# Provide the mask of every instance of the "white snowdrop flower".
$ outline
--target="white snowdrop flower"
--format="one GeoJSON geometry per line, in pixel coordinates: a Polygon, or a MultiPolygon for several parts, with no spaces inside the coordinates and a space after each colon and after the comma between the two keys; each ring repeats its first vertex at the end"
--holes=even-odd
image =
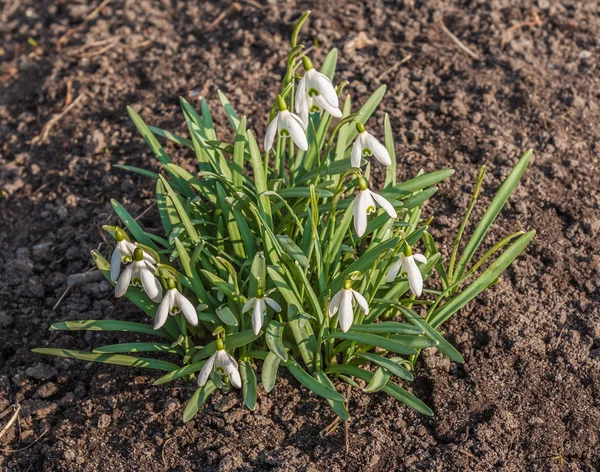
{"type": "Polygon", "coordinates": [[[366,131],[364,125],[357,121],[356,126],[358,133],[352,149],[351,158],[351,163],[352,167],[360,167],[361,163],[361,157],[373,156],[381,163],[387,166],[391,165],[391,159],[387,148],[382,144],[372,135],[366,131]]]}
{"type": "Polygon", "coordinates": [[[317,112],[325,111],[334,117],[338,118],[342,117],[342,113],[339,107],[339,100],[335,88],[327,76],[315,70],[309,58],[304,56],[302,60],[305,71],[303,78],[299,82],[295,97],[295,109],[297,114],[303,122],[305,129],[308,125],[308,115],[317,112]]]}
{"type": "Polygon", "coordinates": [[[268,127],[265,137],[264,145],[265,151],[269,151],[273,146],[276,134],[282,137],[290,136],[298,148],[304,151],[308,150],[308,143],[305,131],[306,127],[301,119],[296,115],[288,111],[285,101],[278,95],[277,102],[279,111],[268,127]]]}
{"type": "Polygon", "coordinates": [[[223,340],[219,338],[216,341],[217,349],[213,355],[206,361],[199,374],[198,381],[198,385],[201,387],[206,384],[210,375],[214,369],[218,374],[227,376],[232,385],[237,388],[241,388],[242,384],[237,363],[233,357],[225,351],[223,340]]]}
{"type": "Polygon", "coordinates": [[[133,253],[135,249],[135,244],[127,240],[124,232],[118,227],[115,232],[116,245],[111,257],[110,270],[110,277],[113,282],[117,281],[120,273],[121,263],[125,263],[126,264],[131,262],[133,258],[133,253]]]}
{"type": "Polygon", "coordinates": [[[166,323],[169,314],[174,315],[182,313],[188,322],[193,326],[198,326],[198,318],[196,310],[189,300],[177,290],[175,282],[172,278],[169,278],[167,282],[168,289],[159,306],[156,313],[154,327],[155,331],[159,329],[166,323]]]}
{"type": "Polygon", "coordinates": [[[339,312],[338,320],[340,328],[343,332],[347,332],[353,324],[354,318],[354,305],[356,301],[367,316],[369,312],[369,307],[365,298],[358,292],[352,289],[352,283],[350,280],[346,280],[342,289],[333,296],[329,306],[329,316],[332,317],[339,312]]]}
{"type": "Polygon", "coordinates": [[[260,288],[257,292],[257,296],[248,300],[243,307],[242,312],[244,313],[253,308],[252,319],[252,323],[254,334],[258,335],[264,323],[266,312],[266,308],[267,304],[274,310],[277,312],[281,312],[281,306],[272,299],[264,296],[264,293],[260,288]]]}
{"type": "Polygon", "coordinates": [[[154,264],[144,257],[144,252],[139,248],[135,248],[133,255],[133,263],[129,264],[123,271],[118,279],[115,289],[115,296],[119,298],[125,295],[130,284],[136,286],[141,287],[151,300],[158,303],[162,300],[162,287],[159,281],[154,274],[154,264]]]}
{"type": "Polygon", "coordinates": [[[367,227],[367,215],[368,215],[376,211],[376,203],[384,209],[392,219],[397,218],[397,214],[392,204],[382,196],[368,189],[368,185],[365,179],[361,177],[359,180],[359,192],[354,202],[353,214],[355,231],[359,237],[363,236],[367,227]]]}
{"type": "Polygon", "coordinates": [[[426,257],[421,254],[413,254],[411,248],[407,244],[403,256],[391,266],[386,276],[386,282],[390,283],[394,281],[399,273],[406,273],[408,278],[409,286],[411,290],[417,297],[422,294],[423,284],[423,280],[422,275],[415,261],[426,263],[427,261],[426,257]]]}

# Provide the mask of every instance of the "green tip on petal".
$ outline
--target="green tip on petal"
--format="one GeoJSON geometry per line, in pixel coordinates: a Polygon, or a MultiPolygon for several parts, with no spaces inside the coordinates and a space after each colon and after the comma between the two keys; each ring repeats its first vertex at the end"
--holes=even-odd
{"type": "Polygon", "coordinates": [[[303,67],[305,71],[309,71],[313,69],[314,68],[312,63],[310,59],[306,56],[304,56],[303,55],[302,60],[303,67]]]}
{"type": "Polygon", "coordinates": [[[366,130],[363,124],[362,123],[357,121],[356,124],[356,128],[359,134],[361,134],[366,131],[366,130]]]}
{"type": "Polygon", "coordinates": [[[277,97],[277,101],[276,101],[278,109],[280,112],[285,111],[287,110],[287,106],[283,98],[279,95],[277,97]]]}
{"type": "Polygon", "coordinates": [[[143,253],[142,249],[138,248],[137,247],[134,251],[134,260],[137,262],[139,262],[143,260],[143,253]]]}
{"type": "Polygon", "coordinates": [[[117,242],[120,242],[126,239],[126,235],[125,235],[124,231],[119,228],[117,228],[115,232],[115,238],[117,242]]]}
{"type": "Polygon", "coordinates": [[[219,351],[224,350],[224,343],[222,339],[221,338],[217,338],[216,343],[216,349],[219,351]]]}
{"type": "Polygon", "coordinates": [[[167,281],[167,284],[168,290],[172,290],[176,288],[176,283],[174,279],[173,278],[169,278],[167,281]]]}

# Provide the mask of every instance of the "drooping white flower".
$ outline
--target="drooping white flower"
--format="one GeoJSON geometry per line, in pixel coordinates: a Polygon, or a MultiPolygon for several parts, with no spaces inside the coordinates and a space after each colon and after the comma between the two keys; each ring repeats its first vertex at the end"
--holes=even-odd
{"type": "Polygon", "coordinates": [[[368,215],[376,211],[376,203],[384,209],[392,219],[397,218],[397,213],[391,203],[382,196],[368,189],[368,185],[365,179],[361,177],[359,180],[359,192],[354,202],[353,214],[355,231],[359,237],[362,237],[366,230],[367,226],[367,215],[368,215]]]}
{"type": "Polygon", "coordinates": [[[390,283],[395,280],[399,273],[406,273],[408,278],[409,286],[411,290],[417,297],[422,294],[423,284],[423,280],[422,275],[415,261],[426,263],[427,261],[425,256],[421,254],[413,254],[412,249],[408,246],[406,246],[404,253],[399,260],[394,263],[390,268],[386,276],[386,282],[390,283]]]}
{"type": "Polygon", "coordinates": [[[265,137],[264,145],[265,151],[269,151],[273,146],[274,141],[277,134],[282,137],[290,136],[298,148],[304,151],[308,150],[308,143],[305,131],[306,127],[301,119],[296,115],[288,111],[285,101],[278,95],[277,102],[279,111],[269,125],[265,137]]]}
{"type": "Polygon", "coordinates": [[[135,248],[133,255],[134,261],[125,268],[118,279],[115,289],[115,296],[119,298],[125,295],[130,284],[135,286],[142,287],[144,291],[150,299],[157,303],[162,300],[162,287],[159,281],[154,274],[155,269],[154,264],[144,257],[144,253],[141,248],[135,248]]]}
{"type": "Polygon", "coordinates": [[[295,109],[297,114],[303,122],[305,129],[308,125],[308,115],[313,113],[320,112],[324,110],[334,117],[339,118],[343,115],[339,107],[339,100],[335,88],[327,76],[315,70],[309,58],[304,56],[302,60],[305,71],[303,78],[299,82],[295,97],[295,109]]]}
{"type": "Polygon", "coordinates": [[[119,276],[122,262],[126,264],[132,261],[133,256],[133,252],[135,249],[135,244],[127,240],[124,232],[118,227],[115,232],[116,245],[111,257],[110,270],[110,275],[111,281],[115,282],[119,276]]]}
{"type": "Polygon", "coordinates": [[[178,291],[174,280],[170,278],[167,283],[168,289],[157,310],[155,318],[154,329],[157,330],[163,326],[167,320],[169,314],[174,315],[182,313],[188,322],[193,326],[198,326],[198,318],[196,310],[192,303],[183,295],[178,291]]]}
{"type": "Polygon", "coordinates": [[[329,306],[329,316],[332,317],[339,312],[338,320],[340,328],[343,332],[347,332],[353,324],[354,318],[354,305],[356,301],[367,316],[369,312],[369,307],[365,298],[358,292],[351,288],[352,284],[350,280],[346,280],[342,289],[333,296],[329,306]]]}
{"type": "MultiPolygon", "coordinates": [[[[111,257],[110,270],[110,275],[111,281],[116,282],[119,277],[121,267],[121,263],[128,264],[133,260],[133,253],[137,245],[127,240],[125,232],[118,227],[115,232],[116,245],[111,257]]],[[[156,262],[150,254],[143,252],[144,260],[152,264],[156,264],[156,262]]]]}
{"type": "Polygon", "coordinates": [[[223,342],[219,337],[216,342],[217,346],[217,349],[213,355],[206,361],[199,374],[198,379],[198,385],[201,387],[206,384],[210,375],[214,369],[218,374],[227,376],[231,384],[232,385],[237,388],[241,388],[242,384],[238,365],[235,359],[225,351],[223,342]]]}
{"type": "Polygon", "coordinates": [[[361,163],[361,157],[373,156],[381,163],[387,166],[391,165],[391,160],[390,155],[386,147],[382,144],[372,135],[366,131],[364,125],[357,121],[356,126],[358,133],[352,149],[351,158],[351,163],[352,167],[360,167],[361,163]]]}
{"type": "Polygon", "coordinates": [[[266,305],[268,304],[271,308],[277,312],[281,312],[281,306],[271,298],[265,297],[263,291],[257,291],[257,296],[248,300],[243,307],[242,312],[244,313],[253,308],[252,319],[252,323],[254,334],[258,335],[264,322],[264,320],[266,313],[266,305]]]}

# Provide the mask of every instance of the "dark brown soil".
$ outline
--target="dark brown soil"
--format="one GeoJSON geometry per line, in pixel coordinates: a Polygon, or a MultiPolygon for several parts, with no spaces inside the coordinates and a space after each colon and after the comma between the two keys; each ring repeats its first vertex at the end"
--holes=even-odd
{"type": "MultiPolygon", "coordinates": [[[[600,137],[600,8],[597,1],[380,1],[278,2],[244,1],[213,26],[227,6],[226,2],[115,0],[68,38],[59,54],[56,41],[70,29],[80,25],[98,2],[4,0],[0,16],[0,182],[3,194],[0,204],[0,411],[18,401],[22,406],[20,423],[0,439],[0,448],[22,451],[0,453],[0,469],[7,471],[232,471],[236,470],[465,471],[600,471],[600,170],[598,160],[600,137]],[[435,418],[423,418],[384,395],[352,393],[349,432],[350,453],[346,455],[343,427],[323,440],[318,433],[335,418],[328,406],[291,380],[280,381],[271,396],[260,394],[258,410],[249,413],[241,404],[239,394],[214,395],[193,422],[182,424],[182,409],[195,387],[180,383],[151,388],[152,373],[32,355],[32,347],[54,345],[86,350],[128,337],[105,334],[49,332],[47,327],[57,320],[105,318],[144,320],[127,302],[115,302],[107,282],[95,282],[69,291],[57,308],[52,309],[66,288],[66,277],[90,268],[89,249],[109,250],[98,227],[116,221],[108,200],[118,198],[136,216],[151,205],[152,182],[110,167],[118,163],[157,168],[124,109],[130,103],[151,123],[185,133],[177,97],[196,89],[210,100],[218,125],[226,125],[215,91],[222,88],[260,136],[265,130],[267,107],[279,83],[292,24],[304,9],[312,7],[313,16],[303,38],[321,46],[313,51],[317,64],[331,46],[342,49],[339,78],[350,79],[350,92],[359,103],[383,81],[389,84],[388,94],[371,125],[381,134],[383,111],[389,111],[396,134],[400,177],[449,166],[458,171],[426,208],[438,217],[432,226],[437,236],[450,245],[480,164],[488,166],[484,203],[527,147],[536,150],[531,166],[492,232],[495,239],[521,228],[539,230],[533,244],[496,285],[477,301],[469,304],[447,327],[446,335],[465,354],[465,366],[451,364],[435,352],[422,358],[413,390],[434,408],[435,418]],[[73,99],[86,94],[49,132],[46,140],[37,141],[44,124],[63,109],[69,81],[73,99]],[[440,21],[480,57],[473,60],[441,30],[440,21]],[[531,19],[536,10],[543,24],[513,29],[501,49],[502,34],[511,26],[531,19]],[[118,42],[91,45],[120,35],[118,42]],[[400,66],[395,65],[409,53],[413,58],[400,66]]],[[[152,209],[140,219],[146,227],[157,227],[157,216],[152,209]]],[[[167,147],[178,162],[192,161],[188,153],[167,147]]]]}

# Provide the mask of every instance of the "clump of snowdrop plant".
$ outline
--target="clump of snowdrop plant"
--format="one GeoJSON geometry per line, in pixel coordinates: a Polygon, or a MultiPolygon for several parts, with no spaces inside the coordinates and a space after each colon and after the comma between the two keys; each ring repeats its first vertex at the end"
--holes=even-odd
{"type": "Polygon", "coordinates": [[[368,394],[381,391],[426,415],[432,410],[407,389],[422,349],[434,348],[458,364],[464,359],[440,332],[441,325],[493,283],[533,239],[534,231],[511,233],[475,259],[478,248],[527,167],[531,151],[522,156],[497,192],[465,244],[462,238],[482,185],[485,168],[480,171],[472,199],[453,242],[441,246],[434,240],[435,220],[422,214],[423,204],[436,193],[436,185],[454,174],[450,168],[424,173],[405,160],[398,170],[394,134],[387,114],[383,115],[383,133],[374,114],[387,89],[383,85],[358,107],[343,90],[347,83],[335,79],[337,51],[332,49],[317,69],[296,40],[308,13],[302,16],[293,32],[286,73],[278,96],[251,120],[266,130],[262,153],[244,115],[238,114],[222,92],[218,93],[234,137],[230,142],[223,141],[215,128],[206,99],[199,99],[199,112],[182,97],[181,105],[189,136],[182,136],[146,124],[134,110],[128,109],[134,123],[163,167],[160,174],[130,166],[117,166],[155,180],[157,216],[163,233],[145,231],[118,201],[112,203],[121,224],[104,228],[116,240],[110,263],[97,251],[91,252],[97,267],[115,286],[115,297],[125,297],[153,319],[147,323],[118,320],[68,321],[51,325],[54,330],[122,331],[127,342],[98,347],[91,352],[52,348],[35,349],[37,353],[164,371],[154,385],[196,380],[198,387],[185,408],[184,421],[191,419],[214,390],[241,389],[244,405],[254,410],[258,397],[272,390],[285,369],[311,392],[324,398],[340,418],[349,420],[342,382],[368,394]],[[161,143],[168,141],[189,149],[198,169],[192,173],[173,161],[161,143]],[[399,183],[397,174],[411,177],[399,183]]]}

